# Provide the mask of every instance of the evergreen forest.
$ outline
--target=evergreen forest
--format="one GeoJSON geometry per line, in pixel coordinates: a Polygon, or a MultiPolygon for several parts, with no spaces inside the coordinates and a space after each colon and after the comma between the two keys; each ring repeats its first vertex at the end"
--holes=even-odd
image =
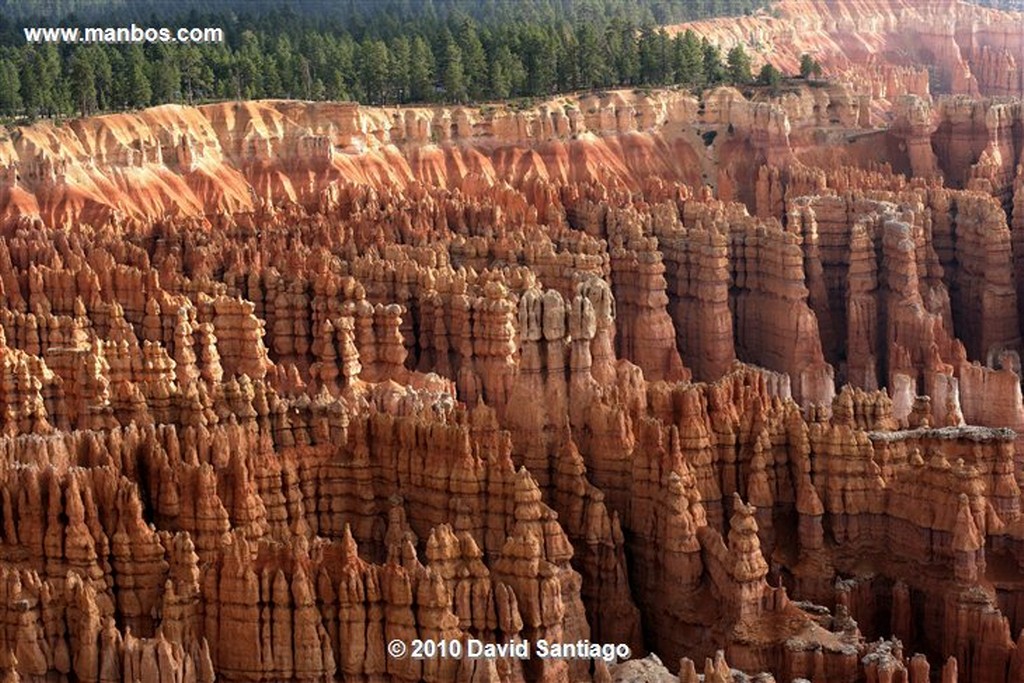
{"type": "Polygon", "coordinates": [[[366,104],[465,103],[549,96],[556,93],[616,87],[640,87],[679,84],[692,88],[753,81],[750,58],[741,47],[725,53],[689,31],[670,35],[663,26],[703,17],[749,14],[760,9],[761,0],[374,0],[300,1],[239,0],[158,2],[154,0],[0,0],[0,116],[7,118],[63,117],[135,109],[157,104],[264,98],[352,100],[366,104]],[[62,44],[25,42],[24,26],[116,26],[132,24],[149,27],[222,27],[226,41],[214,44],[62,44]]]}

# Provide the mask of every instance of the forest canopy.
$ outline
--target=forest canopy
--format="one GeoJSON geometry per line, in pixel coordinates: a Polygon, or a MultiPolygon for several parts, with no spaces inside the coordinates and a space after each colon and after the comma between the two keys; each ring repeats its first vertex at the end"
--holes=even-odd
{"type": "Polygon", "coordinates": [[[143,0],[0,0],[0,116],[66,116],[138,108],[161,103],[263,98],[354,100],[368,104],[427,102],[467,103],[618,86],[652,86],[678,83],[693,87],[752,80],[747,55],[722,55],[718,49],[690,32],[670,36],[661,26],[702,17],[750,14],[764,4],[759,0],[346,0],[335,1],[179,0],[173,3],[143,0]],[[146,27],[223,27],[226,41],[214,44],[27,44],[22,28],[29,26],[119,26],[135,22],[146,27]]]}

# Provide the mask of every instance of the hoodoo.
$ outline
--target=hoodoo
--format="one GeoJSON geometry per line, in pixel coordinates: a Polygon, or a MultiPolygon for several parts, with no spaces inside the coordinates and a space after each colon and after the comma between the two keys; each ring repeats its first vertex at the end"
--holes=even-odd
{"type": "Polygon", "coordinates": [[[793,73],[812,52],[824,77],[695,88],[611,88],[506,104],[383,106],[273,99],[178,105],[11,127],[0,144],[0,681],[34,682],[476,682],[739,681],[1014,683],[1024,678],[1024,406],[1020,357],[1024,303],[1024,16],[962,2],[784,0],[749,17],[708,19],[675,26],[793,73]]]}

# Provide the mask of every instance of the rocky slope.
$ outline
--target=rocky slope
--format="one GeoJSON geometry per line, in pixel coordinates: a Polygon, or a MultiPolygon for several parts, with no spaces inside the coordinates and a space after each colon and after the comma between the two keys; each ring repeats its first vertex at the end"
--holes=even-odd
{"type": "Polygon", "coordinates": [[[840,77],[881,98],[892,99],[901,94],[945,93],[996,96],[1019,96],[1024,94],[1024,12],[996,10],[965,0],[856,0],[837,2],[826,0],[780,0],[750,16],[704,20],[670,27],[672,33],[691,29],[723,48],[723,52],[742,44],[754,57],[757,65],[768,61],[786,73],[797,74],[802,54],[807,53],[819,61],[826,75],[840,77]]]}
{"type": "Polygon", "coordinates": [[[375,109],[328,103],[256,102],[177,107],[16,129],[2,143],[0,297],[0,680],[15,681],[719,681],[748,680],[1010,682],[1024,676],[1024,551],[1021,369],[1024,122],[1019,104],[986,99],[880,98],[836,84],[747,98],[736,90],[619,92],[554,100],[531,109],[375,109]],[[418,638],[622,643],[633,660],[395,658],[386,645],[418,638]],[[893,124],[873,126],[884,109],[893,124]]]}

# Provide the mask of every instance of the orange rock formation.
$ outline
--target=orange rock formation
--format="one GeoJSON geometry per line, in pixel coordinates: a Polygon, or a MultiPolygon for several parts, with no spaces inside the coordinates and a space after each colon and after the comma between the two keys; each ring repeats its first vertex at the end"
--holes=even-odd
{"type": "Polygon", "coordinates": [[[1024,46],[1023,13],[995,10],[963,0],[852,0],[841,2],[825,0],[782,0],[750,16],[710,19],[669,27],[672,33],[689,29],[723,47],[723,53],[740,44],[755,56],[755,66],[768,61],[787,73],[798,74],[801,55],[806,53],[819,60],[826,75],[840,77],[873,96],[890,100],[902,94],[948,93],[995,96],[1024,94],[1024,70],[1021,63],[1024,46]]]}
{"type": "MultiPolygon", "coordinates": [[[[5,681],[497,681],[734,680],[733,668],[778,680],[1008,683],[1024,676],[1024,463],[1020,355],[1024,286],[1024,130],[1019,102],[917,95],[893,99],[836,83],[779,94],[628,92],[561,98],[528,110],[453,108],[373,109],[329,103],[258,102],[176,107],[19,129],[2,143],[3,188],[0,192],[0,673],[5,681]],[[623,643],[632,660],[396,658],[387,643],[417,639],[623,643]]],[[[925,36],[938,13],[890,3],[894,13],[869,23],[880,3],[848,3],[841,18],[807,6],[808,35],[832,35],[851,22],[872,26],[880,42],[906,22],[925,36]]],[[[1015,35],[998,13],[949,5],[980,36],[1015,35]]],[[[965,34],[956,26],[925,45],[959,45],[965,34]]],[[[979,91],[993,79],[967,59],[979,91]]]]}

